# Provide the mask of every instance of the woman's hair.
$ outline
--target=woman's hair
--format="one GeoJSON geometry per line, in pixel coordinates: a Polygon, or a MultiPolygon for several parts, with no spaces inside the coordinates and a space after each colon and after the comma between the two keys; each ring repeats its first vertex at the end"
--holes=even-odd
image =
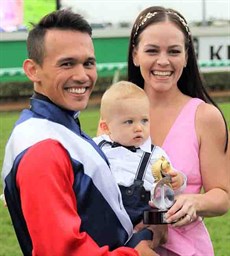
{"type": "Polygon", "coordinates": [[[45,46],[44,41],[46,33],[49,30],[56,29],[65,31],[67,30],[78,31],[92,35],[92,29],[88,22],[80,15],[73,12],[67,9],[55,11],[47,15],[40,20],[38,24],[32,24],[33,26],[32,30],[29,33],[27,41],[27,47],[28,57],[33,60],[40,65],[42,65],[45,54],[45,46]]]}
{"type": "Polygon", "coordinates": [[[153,6],[145,9],[140,13],[135,22],[132,28],[130,38],[128,54],[128,80],[136,84],[142,88],[144,88],[144,80],[141,74],[140,67],[135,66],[133,62],[133,49],[138,46],[140,40],[140,36],[143,31],[149,26],[160,22],[169,21],[176,25],[182,32],[184,36],[185,45],[185,49],[188,57],[186,66],[183,70],[182,74],[178,81],[177,85],[180,91],[184,94],[193,97],[199,98],[208,103],[210,103],[219,109],[224,119],[225,124],[226,128],[226,137],[225,151],[227,150],[228,140],[228,133],[226,121],[221,111],[216,104],[208,94],[204,86],[204,81],[199,70],[196,56],[193,43],[193,39],[189,28],[187,22],[183,16],[178,12],[172,9],[157,6],[153,6]]]}

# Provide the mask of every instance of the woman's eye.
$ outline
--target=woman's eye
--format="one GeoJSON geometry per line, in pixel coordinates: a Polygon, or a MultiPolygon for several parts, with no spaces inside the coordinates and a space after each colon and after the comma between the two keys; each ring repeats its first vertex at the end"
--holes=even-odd
{"type": "Polygon", "coordinates": [[[154,54],[158,53],[158,50],[156,49],[149,49],[145,51],[150,54],[154,54]]]}
{"type": "Polygon", "coordinates": [[[179,50],[171,50],[168,52],[172,55],[177,55],[181,53],[181,51],[179,50]]]}

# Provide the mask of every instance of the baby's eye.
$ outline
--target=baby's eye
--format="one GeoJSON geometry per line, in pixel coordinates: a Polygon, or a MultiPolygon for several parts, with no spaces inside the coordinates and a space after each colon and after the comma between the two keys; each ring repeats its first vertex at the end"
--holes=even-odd
{"type": "Polygon", "coordinates": [[[146,119],[142,119],[142,124],[147,124],[149,121],[149,119],[145,118],[146,119]]]}
{"type": "Polygon", "coordinates": [[[127,120],[123,123],[128,124],[132,124],[134,122],[131,120],[127,120]]]}

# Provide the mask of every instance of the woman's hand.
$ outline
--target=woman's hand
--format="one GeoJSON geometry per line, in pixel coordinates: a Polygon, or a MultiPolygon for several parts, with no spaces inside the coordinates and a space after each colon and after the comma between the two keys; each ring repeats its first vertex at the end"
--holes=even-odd
{"type": "Polygon", "coordinates": [[[168,210],[165,216],[167,222],[172,224],[174,227],[178,227],[183,226],[189,224],[195,220],[197,219],[197,203],[196,198],[195,200],[196,195],[190,194],[181,194],[176,197],[176,200],[172,207],[168,210]]]}

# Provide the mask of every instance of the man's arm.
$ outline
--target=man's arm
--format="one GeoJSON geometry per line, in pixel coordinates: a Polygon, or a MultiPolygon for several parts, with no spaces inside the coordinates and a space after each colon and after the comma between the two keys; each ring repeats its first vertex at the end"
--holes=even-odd
{"type": "Polygon", "coordinates": [[[20,195],[22,209],[32,241],[34,255],[69,255],[90,256],[95,255],[102,256],[153,256],[157,254],[150,248],[150,244],[146,241],[140,242],[134,249],[126,247],[120,247],[110,252],[108,246],[99,247],[91,237],[85,232],[80,232],[81,220],[77,211],[77,200],[72,188],[74,179],[71,161],[67,152],[57,141],[47,140],[37,144],[29,149],[23,157],[19,165],[16,180],[20,195]]]}
{"type": "MultiPolygon", "coordinates": [[[[108,255],[113,256],[118,255],[137,256],[138,252],[133,249],[125,247],[121,247],[109,253],[108,245],[100,248],[86,232],[80,232],[81,220],[77,212],[77,202],[72,188],[74,177],[71,163],[67,151],[56,141],[47,140],[39,143],[28,150],[23,157],[19,165],[16,179],[20,195],[22,208],[24,216],[32,241],[34,255],[82,255],[86,256],[99,255],[108,255]]],[[[141,248],[143,251],[143,247],[148,246],[144,244],[141,248]]],[[[153,254],[145,254],[148,255],[155,255],[153,254]]]]}

